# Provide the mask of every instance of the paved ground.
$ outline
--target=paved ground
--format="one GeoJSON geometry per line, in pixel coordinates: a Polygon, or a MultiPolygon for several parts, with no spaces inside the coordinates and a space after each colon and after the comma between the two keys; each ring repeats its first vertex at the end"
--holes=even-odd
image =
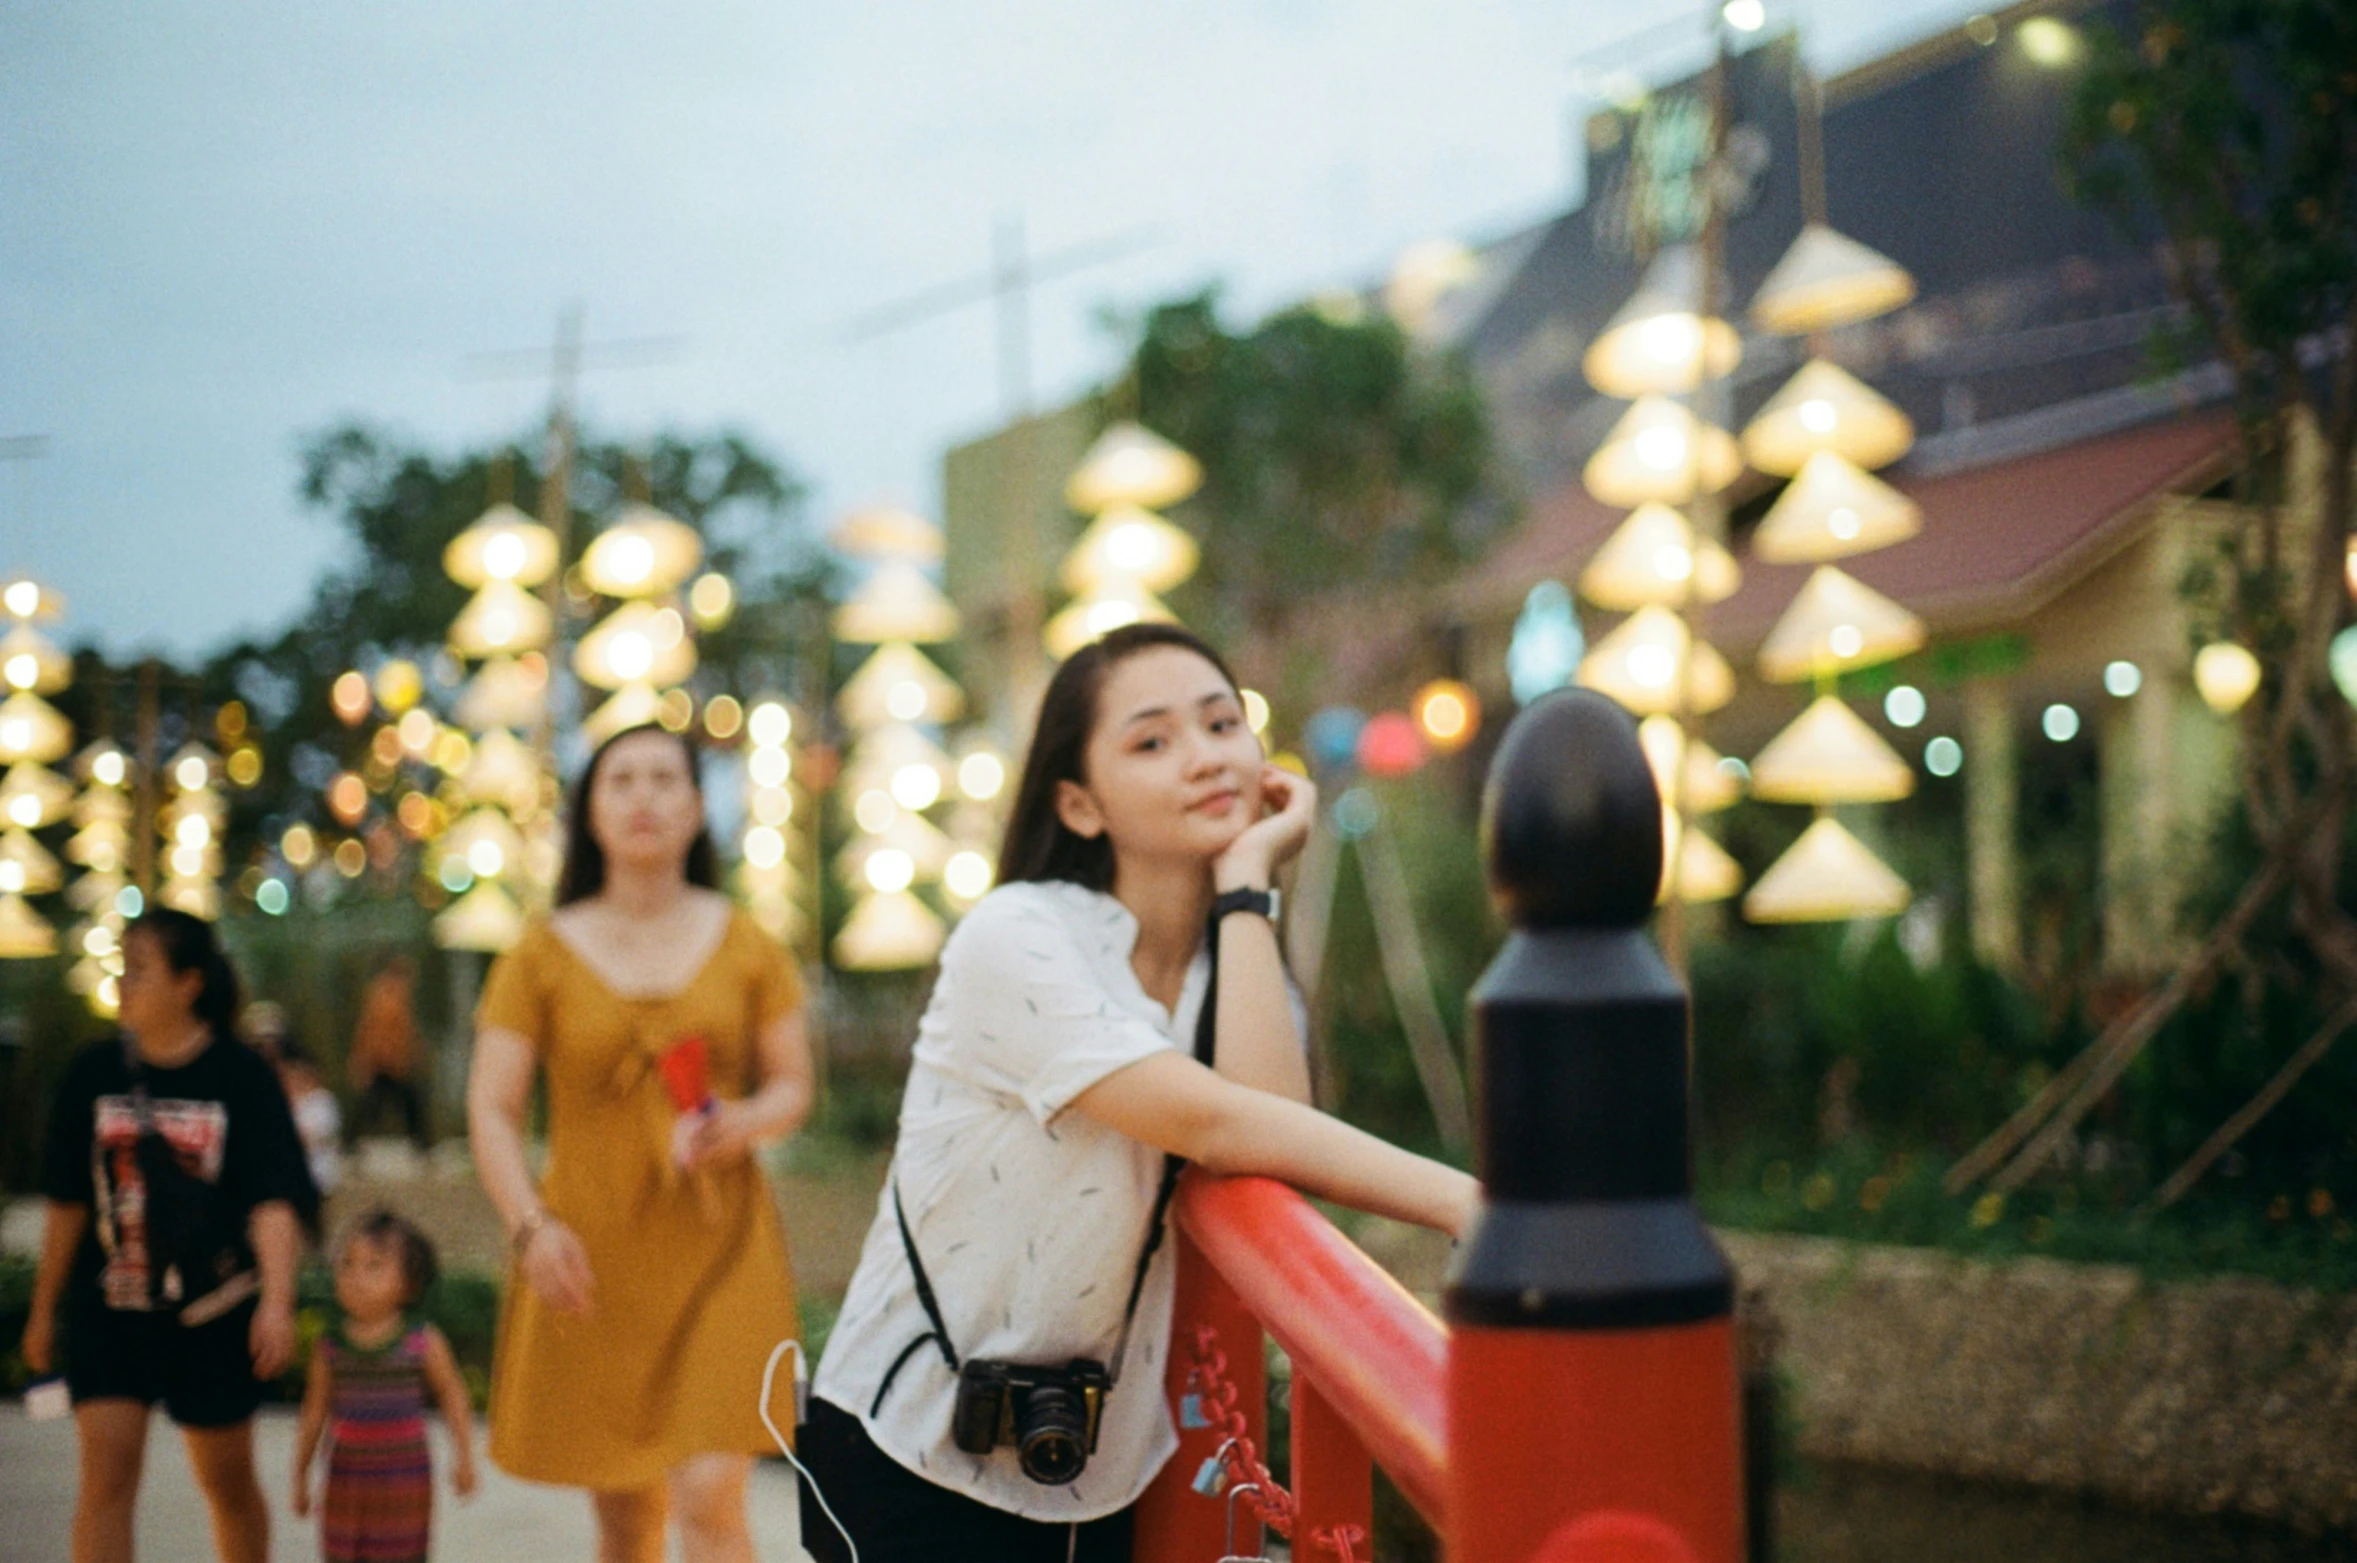
{"type": "MultiPolygon", "coordinates": [[[[482,1482],[473,1498],[462,1502],[447,1493],[448,1450],[436,1428],[437,1509],[435,1555],[443,1559],[589,1560],[594,1552],[588,1500],[578,1492],[519,1482],[482,1463],[482,1482]]],[[[76,1474],[75,1438],[71,1421],[28,1423],[19,1404],[0,1404],[0,1563],[67,1563],[76,1474]]],[[[147,1563],[203,1563],[212,1556],[207,1517],[176,1432],[160,1416],[152,1426],[137,1531],[139,1557],[147,1563]]],[[[287,1504],[287,1481],[296,1424],[292,1408],[272,1408],[257,1418],[257,1462],[273,1514],[273,1563],[316,1563],[319,1553],[312,1522],[295,1520],[287,1504]]],[[[780,1461],[763,1461],[756,1467],[751,1505],[758,1556],[766,1563],[802,1563],[794,1472],[780,1461]]]]}

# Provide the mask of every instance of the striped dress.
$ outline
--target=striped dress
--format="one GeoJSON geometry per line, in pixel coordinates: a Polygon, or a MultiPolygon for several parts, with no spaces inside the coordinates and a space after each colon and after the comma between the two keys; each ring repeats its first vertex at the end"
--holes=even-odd
{"type": "Polygon", "coordinates": [[[324,1343],[334,1384],[330,1424],[331,1443],[322,1520],[322,1547],[326,1563],[423,1563],[427,1557],[432,1505],[432,1479],[424,1416],[427,1392],[423,1368],[427,1336],[423,1328],[409,1330],[382,1347],[364,1350],[332,1332],[324,1343]]]}

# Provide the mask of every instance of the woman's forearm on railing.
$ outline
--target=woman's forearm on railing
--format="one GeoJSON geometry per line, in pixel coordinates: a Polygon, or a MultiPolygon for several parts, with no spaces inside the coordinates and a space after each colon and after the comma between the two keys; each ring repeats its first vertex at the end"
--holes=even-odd
{"type": "Polygon", "coordinates": [[[1267,1093],[1238,1088],[1198,1160],[1212,1171],[1228,1175],[1249,1174],[1276,1178],[1304,1192],[1349,1207],[1438,1229],[1460,1237],[1470,1226],[1478,1201],[1478,1183],[1458,1170],[1395,1146],[1317,1110],[1267,1093]]]}

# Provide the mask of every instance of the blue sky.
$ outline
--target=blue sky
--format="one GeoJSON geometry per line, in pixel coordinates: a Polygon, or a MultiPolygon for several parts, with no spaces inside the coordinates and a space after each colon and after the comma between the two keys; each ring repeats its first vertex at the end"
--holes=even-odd
{"type": "MultiPolygon", "coordinates": [[[[473,356],[546,344],[566,303],[583,305],[590,338],[678,338],[666,362],[592,372],[582,383],[583,414],[607,432],[742,426],[811,481],[816,520],[877,499],[934,508],[941,449],[990,426],[999,405],[992,318],[978,307],[866,342],[846,339],[862,312],[986,267],[994,221],[1018,212],[1039,252],[1148,228],[1156,242],[1116,262],[1040,288],[1033,302],[1034,383],[1047,401],[1104,375],[1119,349],[1095,321],[1219,279],[1241,313],[1380,274],[1414,240],[1495,235],[1569,204],[1580,55],[1697,7],[1650,0],[1236,0],[819,6],[722,0],[664,8],[572,3],[0,0],[0,435],[47,434],[49,455],[0,474],[0,569],[29,569],[68,595],[65,639],[189,654],[285,621],[335,554],[336,531],[294,499],[295,450],[303,433],[359,416],[443,449],[510,436],[542,415],[546,383],[470,370],[473,356]]],[[[1800,20],[1820,65],[1836,69],[1976,10],[1956,0],[1818,0],[1800,20]]]]}

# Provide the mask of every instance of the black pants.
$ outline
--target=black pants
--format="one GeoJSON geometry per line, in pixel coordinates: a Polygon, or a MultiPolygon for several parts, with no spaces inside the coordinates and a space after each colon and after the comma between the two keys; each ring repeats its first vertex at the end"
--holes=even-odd
{"type": "MultiPolygon", "coordinates": [[[[999,1510],[924,1480],[878,1449],[855,1416],[815,1396],[797,1441],[797,1454],[858,1546],[859,1563],[1067,1563],[1129,1563],[1133,1516],[1130,1510],[1076,1525],[1035,1521],[999,1510]]],[[[802,1544],[818,1563],[850,1563],[842,1539],[815,1501],[809,1481],[801,1489],[802,1544]]]]}
{"type": "Polygon", "coordinates": [[[396,1114],[405,1136],[421,1149],[428,1147],[423,1100],[418,1086],[406,1079],[380,1074],[373,1077],[361,1091],[355,1104],[349,1137],[356,1142],[365,1131],[376,1128],[389,1112],[396,1114]]]}

